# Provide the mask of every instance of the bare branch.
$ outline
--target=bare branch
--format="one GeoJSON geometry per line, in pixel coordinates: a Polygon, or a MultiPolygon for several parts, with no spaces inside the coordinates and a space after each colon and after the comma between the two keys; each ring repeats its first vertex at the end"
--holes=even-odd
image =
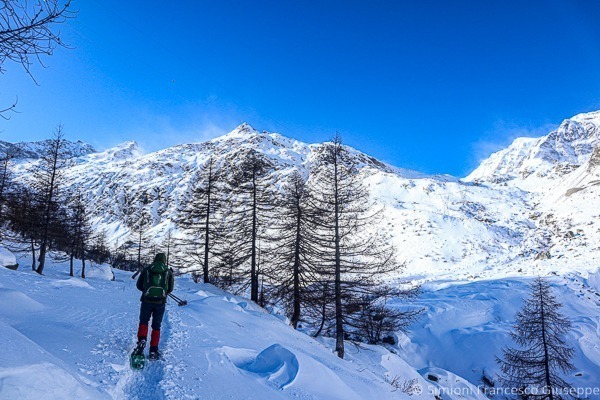
{"type": "Polygon", "coordinates": [[[37,0],[32,2],[28,0],[3,0],[0,4],[0,74],[6,70],[2,67],[5,61],[9,60],[21,64],[27,73],[35,81],[31,72],[31,67],[36,61],[42,65],[41,55],[51,55],[58,46],[67,47],[60,37],[60,31],[57,30],[56,26],[76,16],[76,12],[70,9],[72,0],[68,0],[63,4],[56,0],[37,0]]]}

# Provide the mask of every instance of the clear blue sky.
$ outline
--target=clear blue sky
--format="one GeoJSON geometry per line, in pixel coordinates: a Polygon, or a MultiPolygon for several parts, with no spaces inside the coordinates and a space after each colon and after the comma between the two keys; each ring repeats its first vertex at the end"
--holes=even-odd
{"type": "Polygon", "coordinates": [[[306,142],[324,141],[339,130],[346,143],[395,165],[431,173],[467,174],[484,157],[522,135],[539,136],[568,116],[600,108],[600,1],[480,1],[415,0],[361,1],[157,1],[75,0],[79,16],[61,27],[64,38],[74,49],[61,50],[43,60],[48,68],[34,68],[39,87],[16,65],[4,63],[8,71],[0,77],[0,104],[9,104],[18,94],[20,112],[7,121],[0,120],[0,139],[13,141],[46,139],[61,120],[69,140],[81,139],[102,150],[126,140],[137,140],[148,152],[178,143],[203,140],[227,132],[245,120],[259,130],[277,131],[306,142]]]}

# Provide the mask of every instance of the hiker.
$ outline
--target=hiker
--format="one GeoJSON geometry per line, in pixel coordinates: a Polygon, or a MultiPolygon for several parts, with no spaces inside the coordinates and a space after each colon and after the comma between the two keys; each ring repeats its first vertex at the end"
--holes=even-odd
{"type": "Polygon", "coordinates": [[[165,310],[168,294],[172,292],[174,287],[174,282],[173,271],[167,265],[166,255],[163,253],[157,253],[152,264],[142,270],[137,280],[136,286],[142,293],[140,300],[141,302],[138,333],[138,347],[143,349],[146,343],[148,332],[148,324],[152,316],[152,330],[151,334],[149,359],[158,359],[160,356],[158,349],[160,338],[160,329],[165,310]]]}

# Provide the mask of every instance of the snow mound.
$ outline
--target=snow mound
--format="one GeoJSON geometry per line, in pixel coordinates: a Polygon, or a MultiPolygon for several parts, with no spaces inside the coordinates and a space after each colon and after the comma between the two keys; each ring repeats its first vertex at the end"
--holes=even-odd
{"type": "Polygon", "coordinates": [[[295,379],[299,370],[299,365],[298,360],[294,354],[285,348],[278,344],[274,344],[259,353],[251,362],[236,364],[238,368],[257,375],[264,378],[273,385],[278,388],[283,389],[292,383],[295,379]]]}
{"type": "Polygon", "coordinates": [[[65,280],[55,280],[49,283],[52,287],[59,288],[66,287],[64,286],[74,287],[87,288],[92,289],[92,288],[88,283],[81,279],[73,277],[65,280]]]}
{"type": "Polygon", "coordinates": [[[3,315],[9,315],[25,313],[29,313],[41,311],[44,307],[42,304],[34,300],[24,293],[12,289],[0,288],[0,307],[3,311],[3,315]]]}
{"type": "MultiPolygon", "coordinates": [[[[4,323],[0,317],[0,335],[3,339],[3,356],[0,371],[0,399],[36,400],[41,398],[48,399],[108,399],[107,395],[101,392],[77,373],[76,369],[66,363],[16,329],[4,323]]],[[[20,315],[29,315],[25,312],[20,315]]]]}
{"type": "Polygon", "coordinates": [[[36,400],[41,398],[56,399],[66,399],[70,398],[83,399],[97,399],[81,387],[80,383],[72,376],[61,368],[52,363],[44,362],[43,363],[28,365],[16,368],[0,368],[0,397],[5,399],[36,400]]]}
{"type": "Polygon", "coordinates": [[[86,269],[86,277],[89,278],[108,280],[114,280],[114,274],[110,265],[106,264],[100,265],[94,265],[90,268],[86,269]]]}
{"type": "Polygon", "coordinates": [[[15,257],[11,252],[6,249],[2,247],[0,247],[0,266],[5,266],[14,265],[17,263],[15,257]]]}
{"type": "Polygon", "coordinates": [[[588,275],[587,282],[589,286],[598,292],[600,292],[600,270],[596,272],[588,275]]]}

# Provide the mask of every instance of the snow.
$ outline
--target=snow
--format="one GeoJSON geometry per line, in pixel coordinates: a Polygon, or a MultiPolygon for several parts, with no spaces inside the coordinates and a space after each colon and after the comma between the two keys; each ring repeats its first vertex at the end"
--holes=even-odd
{"type": "Polygon", "coordinates": [[[6,249],[2,247],[0,247],[0,267],[15,265],[17,262],[15,256],[10,252],[6,249]]]}
{"type": "Polygon", "coordinates": [[[458,400],[466,398],[477,400],[488,400],[482,388],[476,386],[470,383],[458,376],[442,369],[434,367],[429,368],[425,368],[419,371],[422,375],[427,377],[431,376],[435,377],[436,381],[434,381],[432,388],[436,388],[432,392],[438,393],[443,399],[458,400]]]}
{"type": "MultiPolygon", "coordinates": [[[[425,308],[425,313],[408,334],[397,333],[399,344],[386,347],[347,343],[345,360],[341,360],[334,354],[334,340],[330,338],[315,339],[291,328],[284,318],[269,313],[243,297],[235,296],[207,284],[196,284],[187,276],[176,277],[176,295],[188,301],[188,306],[179,307],[170,301],[163,324],[161,346],[165,360],[151,363],[142,371],[132,371],[128,364],[128,357],[134,346],[139,308],[139,294],[130,273],[114,270],[115,280],[111,281],[112,273],[96,273],[85,279],[69,277],[67,264],[50,262],[43,277],[27,269],[15,271],[0,268],[0,334],[4,339],[3,357],[0,361],[0,398],[35,399],[43,395],[47,398],[114,399],[271,399],[433,399],[433,394],[442,394],[444,399],[484,399],[482,379],[484,375],[493,381],[498,371],[495,359],[503,346],[512,345],[508,332],[532,278],[522,277],[470,281],[443,280],[427,282],[420,297],[410,302],[390,301],[393,307],[425,308]]],[[[577,388],[600,388],[600,316],[598,316],[600,271],[583,276],[576,274],[552,277],[552,285],[574,325],[567,341],[575,347],[574,364],[578,369],[566,378],[577,388]]],[[[108,267],[100,266],[89,271],[110,271],[108,267]]]]}
{"type": "Polygon", "coordinates": [[[236,366],[240,370],[246,371],[259,377],[277,389],[284,389],[294,382],[299,372],[299,364],[298,360],[294,354],[285,348],[278,344],[274,344],[253,357],[248,358],[248,350],[241,349],[224,349],[226,355],[236,366]]]}
{"type": "MultiPolygon", "coordinates": [[[[0,141],[0,151],[14,154],[17,160],[35,159],[39,158],[51,140],[47,140],[32,142],[22,142],[17,145],[9,142],[0,141]]],[[[97,151],[92,146],[81,141],[72,142],[65,140],[64,150],[69,157],[79,157],[94,153],[97,151]]]]}
{"type": "MultiPolygon", "coordinates": [[[[425,314],[419,323],[413,325],[410,333],[403,339],[399,355],[407,360],[425,376],[425,369],[435,367],[450,371],[477,386],[482,386],[482,376],[494,380],[499,371],[494,357],[501,355],[501,349],[506,346],[515,346],[508,334],[514,321],[516,312],[522,307],[523,301],[529,294],[528,286],[533,277],[517,277],[466,282],[444,282],[425,285],[423,294],[410,305],[425,309],[425,314]]],[[[575,347],[573,362],[577,369],[566,378],[577,388],[600,387],[600,316],[597,311],[600,304],[600,292],[588,284],[588,280],[575,273],[565,276],[556,276],[549,278],[557,298],[564,306],[561,311],[573,322],[573,328],[567,339],[568,344],[575,347]]],[[[397,307],[406,307],[406,304],[396,303],[397,307]]]]}
{"type": "MultiPolygon", "coordinates": [[[[115,282],[102,274],[84,279],[68,276],[67,265],[49,262],[43,277],[26,269],[22,271],[0,270],[0,333],[4,339],[3,357],[0,363],[0,398],[34,399],[44,395],[49,398],[114,399],[194,399],[198,398],[215,399],[237,398],[254,399],[284,398],[303,399],[363,399],[367,398],[400,399],[408,397],[388,383],[386,376],[393,373],[402,382],[415,378],[423,388],[428,384],[413,368],[387,350],[373,346],[372,351],[349,348],[347,360],[341,360],[333,353],[331,343],[316,340],[303,333],[295,331],[278,316],[270,314],[247,299],[229,294],[207,284],[196,284],[185,275],[176,279],[176,294],[190,303],[182,308],[169,302],[163,326],[161,346],[165,361],[153,362],[144,371],[132,371],[128,364],[128,357],[134,346],[139,308],[139,294],[130,273],[115,270],[115,282]]],[[[424,395],[410,398],[432,398],[424,395]]]]}
{"type": "MultiPolygon", "coordinates": [[[[575,349],[575,371],[566,378],[578,388],[600,388],[600,271],[600,221],[597,206],[600,195],[600,112],[581,114],[564,121],[558,129],[541,138],[519,138],[506,149],[492,155],[465,179],[427,175],[391,166],[350,148],[361,168],[361,175],[382,218],[379,224],[370,228],[379,234],[389,234],[405,267],[386,277],[391,283],[411,280],[423,284],[423,295],[409,303],[391,300],[393,307],[424,308],[424,315],[407,334],[397,333],[399,345],[387,347],[348,344],[345,361],[334,356],[332,339],[316,340],[287,326],[285,317],[269,314],[248,300],[179,276],[176,294],[190,302],[185,308],[169,304],[163,327],[165,361],[151,364],[144,372],[134,372],[127,366],[138,318],[139,296],[129,274],[106,267],[88,267],[86,280],[67,276],[68,264],[51,261],[43,278],[25,268],[16,271],[0,268],[0,335],[6,339],[5,358],[0,359],[0,398],[37,398],[43,393],[55,398],[142,399],[150,393],[157,399],[233,398],[356,399],[433,398],[434,393],[442,393],[445,399],[481,399],[482,377],[494,380],[499,368],[494,360],[504,346],[512,345],[508,333],[533,276],[548,276],[574,327],[567,340],[575,349]]],[[[158,244],[169,231],[178,236],[172,219],[192,193],[195,173],[212,157],[226,172],[237,163],[240,154],[253,148],[276,163],[275,173],[283,182],[294,168],[306,176],[320,145],[303,143],[276,133],[258,132],[245,123],[227,135],[202,143],[185,144],[144,155],[133,141],[98,154],[83,144],[72,145],[79,156],[66,173],[70,184],[82,186],[94,211],[94,229],[106,231],[109,244],[116,247],[128,239],[130,231],[124,205],[138,201],[145,192],[151,197],[147,208],[153,224],[144,235],[158,244]]],[[[0,247],[0,265],[31,264],[23,254],[14,255],[0,247]]],[[[18,160],[14,170],[19,179],[27,180],[29,160],[18,160]]]]}

